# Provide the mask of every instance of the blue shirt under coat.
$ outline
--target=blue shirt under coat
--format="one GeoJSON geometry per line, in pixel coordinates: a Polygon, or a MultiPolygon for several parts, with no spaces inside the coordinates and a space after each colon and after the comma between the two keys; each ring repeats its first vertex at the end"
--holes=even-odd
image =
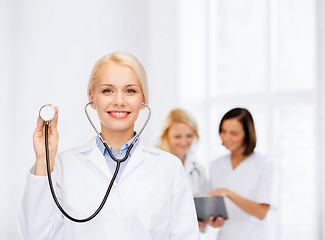
{"type": "MultiPolygon", "coordinates": [[[[98,136],[97,135],[96,142],[96,143],[101,152],[104,156],[108,165],[109,169],[111,170],[112,174],[114,174],[117,164],[117,162],[112,159],[107,150],[103,144],[98,136]]],[[[128,142],[121,146],[120,150],[118,155],[117,155],[112,147],[110,147],[110,149],[114,157],[118,159],[122,159],[125,155],[129,146],[130,146],[135,137],[136,133],[135,131],[134,133],[134,137],[128,141],[128,142]]],[[[118,182],[127,164],[135,149],[138,145],[139,141],[135,141],[134,145],[129,154],[128,158],[123,162],[121,162],[120,166],[119,171],[116,178],[116,182],[118,182]]]]}

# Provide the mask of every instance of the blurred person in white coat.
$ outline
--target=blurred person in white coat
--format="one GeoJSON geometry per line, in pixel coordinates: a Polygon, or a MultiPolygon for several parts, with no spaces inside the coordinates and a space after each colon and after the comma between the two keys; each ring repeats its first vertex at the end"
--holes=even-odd
{"type": "Polygon", "coordinates": [[[177,108],[170,111],[164,123],[162,133],[160,137],[159,148],[169,152],[178,157],[184,166],[189,181],[191,186],[193,196],[207,194],[207,184],[205,171],[202,165],[198,162],[197,157],[193,151],[194,140],[198,141],[199,139],[198,127],[196,122],[192,116],[191,117],[189,113],[182,109],[177,108]]]}
{"type": "MultiPolygon", "coordinates": [[[[155,148],[143,146],[141,141],[137,141],[131,151],[126,161],[121,164],[120,170],[107,201],[102,210],[96,217],[86,223],[76,223],[63,216],[53,201],[48,185],[44,145],[44,121],[38,117],[36,130],[33,135],[33,144],[36,157],[36,163],[29,172],[22,203],[22,209],[18,226],[20,239],[54,239],[58,232],[63,232],[63,238],[69,240],[73,239],[84,240],[88,239],[149,240],[199,240],[199,234],[196,218],[196,214],[190,187],[187,182],[183,167],[175,156],[155,148]]],[[[148,90],[145,72],[140,62],[133,56],[127,53],[113,53],[99,59],[92,70],[88,86],[88,97],[92,107],[96,110],[100,120],[101,132],[101,137],[107,142],[115,157],[122,158],[135,136],[134,125],[140,111],[144,107],[141,103],[148,103],[148,90]]],[[[56,193],[61,204],[68,213],[77,218],[87,217],[95,211],[100,203],[111,180],[116,165],[97,136],[81,146],[64,152],[57,155],[57,150],[59,137],[57,129],[59,108],[55,107],[57,113],[49,128],[49,152],[51,163],[51,171],[56,193]]]]}
{"type": "Polygon", "coordinates": [[[210,195],[217,196],[224,196],[229,219],[225,220],[219,216],[217,219],[209,218],[209,224],[213,227],[220,227],[217,240],[232,240],[236,239],[245,240],[270,240],[272,237],[267,215],[271,207],[274,203],[272,195],[274,172],[272,162],[260,154],[254,151],[256,144],[256,136],[253,118],[249,111],[243,108],[234,108],[226,113],[221,120],[219,127],[219,133],[223,144],[230,152],[230,153],[212,162],[210,168],[210,178],[211,190],[210,195]]]}

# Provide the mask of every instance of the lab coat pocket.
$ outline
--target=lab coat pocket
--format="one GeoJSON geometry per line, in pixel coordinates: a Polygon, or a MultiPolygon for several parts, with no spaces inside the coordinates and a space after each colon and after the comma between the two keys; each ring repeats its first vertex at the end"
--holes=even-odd
{"type": "Polygon", "coordinates": [[[137,185],[137,193],[138,191],[136,202],[136,214],[139,220],[144,227],[148,230],[152,230],[160,232],[168,228],[171,209],[171,191],[169,186],[166,182],[160,181],[139,181],[137,185]]]}

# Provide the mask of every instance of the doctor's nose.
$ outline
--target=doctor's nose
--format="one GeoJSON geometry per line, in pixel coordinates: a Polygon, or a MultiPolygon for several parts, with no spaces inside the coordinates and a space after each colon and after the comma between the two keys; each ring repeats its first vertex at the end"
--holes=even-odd
{"type": "Polygon", "coordinates": [[[126,101],[125,100],[125,95],[124,97],[123,93],[117,93],[116,95],[115,93],[114,100],[114,105],[117,106],[124,106],[126,101]]]}
{"type": "Polygon", "coordinates": [[[184,138],[180,140],[180,145],[184,147],[188,146],[190,143],[190,141],[188,139],[184,138]]]}

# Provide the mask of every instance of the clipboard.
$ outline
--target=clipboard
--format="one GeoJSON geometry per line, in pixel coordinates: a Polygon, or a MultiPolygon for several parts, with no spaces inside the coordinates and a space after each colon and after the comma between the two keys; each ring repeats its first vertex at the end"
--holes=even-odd
{"type": "Polygon", "coordinates": [[[197,215],[198,219],[201,221],[207,221],[210,216],[216,217],[220,216],[228,220],[228,216],[224,201],[224,198],[221,196],[216,196],[218,197],[212,196],[195,196],[194,199],[197,215]]]}

